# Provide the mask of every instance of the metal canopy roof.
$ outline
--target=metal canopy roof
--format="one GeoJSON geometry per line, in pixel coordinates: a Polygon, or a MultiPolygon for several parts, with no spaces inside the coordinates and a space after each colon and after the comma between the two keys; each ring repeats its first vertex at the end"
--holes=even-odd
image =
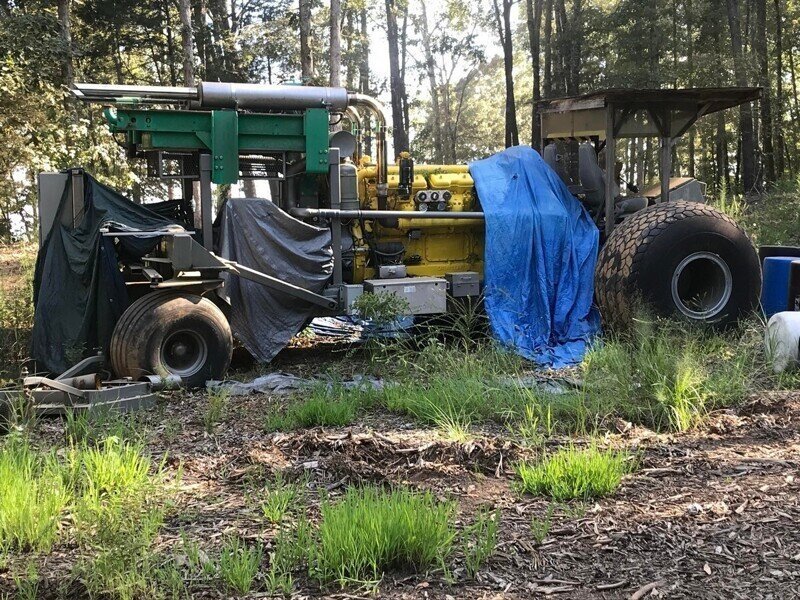
{"type": "Polygon", "coordinates": [[[761,98],[761,88],[732,88],[661,89],[612,89],[589,93],[578,96],[545,100],[538,103],[538,115],[541,125],[542,141],[549,139],[570,138],[587,139],[592,138],[607,139],[610,130],[616,138],[644,137],[660,137],[674,139],[681,136],[702,116],[737,106],[761,98]]]}
{"type": "MultiPolygon", "coordinates": [[[[669,198],[669,182],[671,171],[671,149],[677,139],[681,136],[702,116],[734,107],[761,98],[761,88],[741,87],[724,88],[662,89],[610,89],[577,96],[540,101],[537,105],[540,128],[540,148],[544,148],[548,141],[569,139],[594,140],[597,152],[604,144],[607,156],[615,157],[616,140],[621,138],[660,137],[660,172],[661,202],[669,198]]],[[[605,234],[610,235],[614,224],[614,195],[613,176],[605,178],[605,234]]],[[[606,163],[614,165],[613,160],[606,163]]]]}
{"type": "Polygon", "coordinates": [[[630,89],[616,88],[587,93],[582,95],[543,100],[537,104],[541,113],[574,111],[601,108],[612,104],[616,106],[644,110],[657,107],[671,109],[704,109],[702,114],[708,114],[757,100],[762,96],[762,87],[725,87],[721,88],[646,89],[630,89]]]}

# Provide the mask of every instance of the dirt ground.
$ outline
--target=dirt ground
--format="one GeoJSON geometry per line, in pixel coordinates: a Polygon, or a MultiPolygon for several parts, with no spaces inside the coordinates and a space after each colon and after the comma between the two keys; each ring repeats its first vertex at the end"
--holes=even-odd
{"type": "MultiPolygon", "coordinates": [[[[210,555],[231,532],[269,545],[275,529],[265,523],[252,496],[277,471],[308,475],[311,488],[335,496],[351,484],[377,482],[407,485],[458,500],[463,521],[481,507],[500,508],[501,528],[497,551],[474,581],[468,581],[458,559],[449,584],[443,575],[389,574],[380,586],[379,598],[526,598],[552,596],[560,598],[670,598],[783,599],[800,597],[800,391],[753,396],[740,409],[715,413],[701,430],[685,434],[659,435],[620,421],[607,442],[635,454],[639,465],[614,496],[586,504],[553,505],[551,530],[540,544],[531,531],[531,517],[542,518],[548,511],[549,500],[516,494],[512,464],[530,451],[512,442],[498,426],[480,431],[467,443],[450,442],[400,416],[373,411],[351,427],[265,434],[262,419],[282,400],[264,395],[231,398],[225,419],[211,436],[203,430],[204,396],[176,394],[163,400],[156,409],[140,416],[148,430],[148,447],[156,457],[167,453],[170,469],[183,468],[183,487],[158,544],[166,554],[178,552],[181,535],[197,540],[210,555]]],[[[44,559],[42,590],[55,590],[68,576],[73,560],[67,547],[44,559]]],[[[324,591],[301,578],[297,597],[359,598],[368,593],[324,591]]],[[[63,424],[56,420],[41,423],[37,434],[56,442],[63,433],[63,424]]],[[[224,598],[217,587],[199,582],[191,586],[192,597],[224,598]]],[[[320,494],[311,493],[309,513],[313,520],[320,494]]],[[[307,365],[295,364],[294,373],[308,371],[307,365]]],[[[567,440],[550,439],[554,446],[567,440]]]]}

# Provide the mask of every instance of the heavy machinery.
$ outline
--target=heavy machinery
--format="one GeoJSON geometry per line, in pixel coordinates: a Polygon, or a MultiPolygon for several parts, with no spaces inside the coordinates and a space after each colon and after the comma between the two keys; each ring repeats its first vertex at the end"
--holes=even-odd
{"type": "MultiPolygon", "coordinates": [[[[444,313],[453,300],[481,294],[484,247],[483,215],[468,165],[418,165],[404,152],[389,166],[383,109],[374,99],[338,88],[203,82],[197,88],[76,84],[74,94],[86,101],[106,104],[104,115],[112,132],[119,135],[131,159],[146,159],[149,176],[182,181],[183,198],[170,204],[172,219],[183,226],[147,232],[161,241],[139,261],[120,265],[128,286],[139,295],[119,318],[110,341],[111,366],[119,376],[175,375],[191,386],[223,375],[229,364],[233,344],[226,303],[216,293],[230,274],[259,284],[321,315],[346,314],[359,294],[381,291],[403,296],[412,315],[444,313]],[[269,180],[272,204],[298,220],[330,230],[332,273],[322,289],[315,290],[222,257],[215,246],[211,184],[232,184],[248,178],[269,180]],[[199,219],[192,215],[196,189],[199,193],[199,219]],[[370,143],[375,145],[375,161],[364,152],[370,143]]],[[[757,306],[760,273],[757,258],[744,233],[728,218],[704,204],[674,199],[682,193],[702,201],[702,186],[693,180],[663,183],[657,198],[620,198],[614,182],[596,164],[600,150],[613,157],[615,138],[626,135],[658,135],[663,139],[662,170],[668,174],[670,145],[700,116],[758,98],[758,89],[613,92],[545,102],[540,107],[544,156],[586,206],[607,238],[598,266],[597,299],[610,322],[623,320],[637,295],[655,304],[660,313],[680,313],[690,320],[726,324],[757,306]],[[574,178],[554,142],[580,142],[579,176],[574,178]]],[[[67,177],[66,198],[76,219],[81,213],[82,177],[76,172],[39,179],[43,240],[62,201],[62,180],[67,177]]],[[[115,240],[142,233],[111,228],[103,233],[115,240]]]]}

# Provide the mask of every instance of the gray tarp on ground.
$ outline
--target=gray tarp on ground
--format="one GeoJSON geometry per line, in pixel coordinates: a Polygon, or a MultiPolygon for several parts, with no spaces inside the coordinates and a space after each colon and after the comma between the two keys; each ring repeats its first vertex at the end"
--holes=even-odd
{"type": "MultiPolygon", "coordinates": [[[[221,256],[285,281],[318,293],[322,291],[331,276],[333,268],[333,256],[330,229],[314,227],[293,218],[266,199],[232,199],[227,202],[222,213],[219,250],[221,256]]],[[[258,361],[269,362],[319,309],[292,296],[273,291],[262,285],[225,273],[225,285],[221,293],[231,305],[231,326],[236,337],[258,361]]]]}

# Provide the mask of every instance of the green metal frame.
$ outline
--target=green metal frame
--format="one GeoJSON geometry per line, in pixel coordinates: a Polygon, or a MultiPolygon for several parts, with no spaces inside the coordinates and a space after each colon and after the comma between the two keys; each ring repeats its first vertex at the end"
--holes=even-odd
{"type": "Polygon", "coordinates": [[[277,152],[300,152],[306,154],[306,172],[316,174],[327,173],[329,160],[329,114],[326,109],[316,108],[297,114],[262,114],[240,113],[234,110],[192,111],[171,111],[136,109],[107,109],[103,112],[112,133],[126,133],[128,143],[146,151],[189,151],[210,152],[212,159],[211,182],[218,184],[229,184],[239,181],[239,154],[265,154],[277,152]]]}

